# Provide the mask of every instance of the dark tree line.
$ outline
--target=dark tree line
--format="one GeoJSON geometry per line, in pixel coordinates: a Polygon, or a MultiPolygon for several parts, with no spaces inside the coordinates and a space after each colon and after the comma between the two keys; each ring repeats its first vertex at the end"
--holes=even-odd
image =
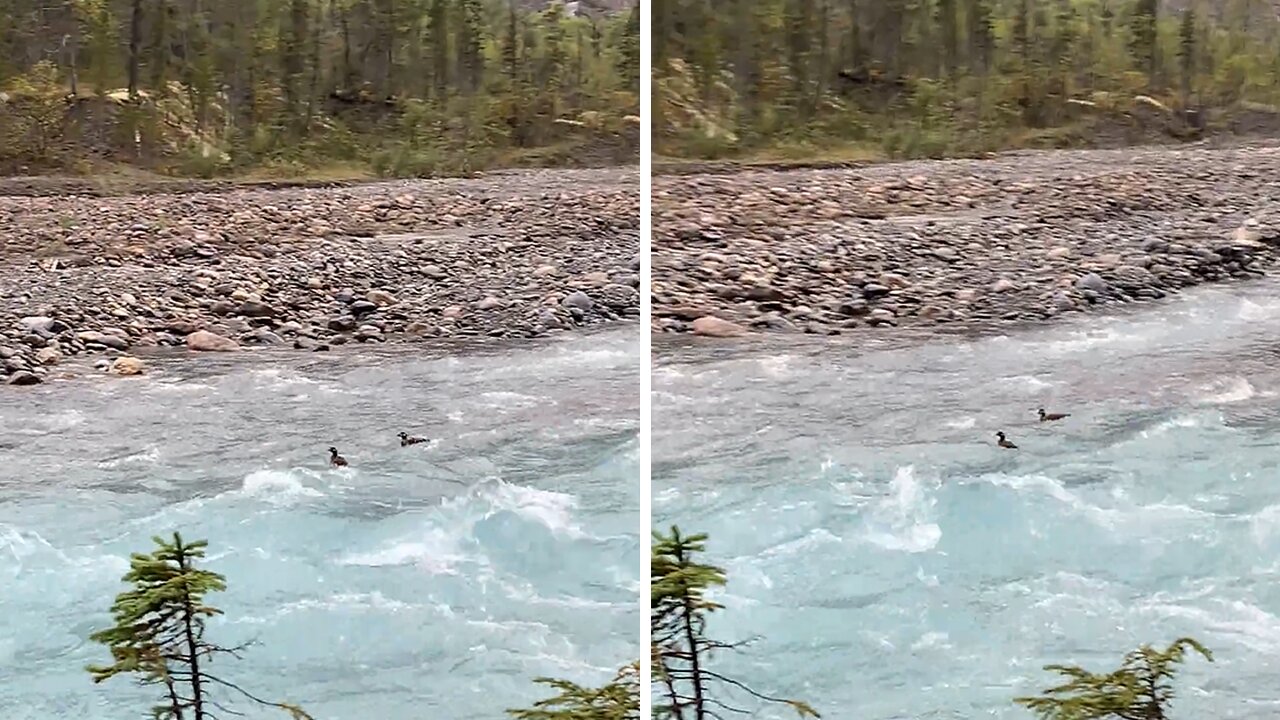
{"type": "Polygon", "coordinates": [[[1148,113],[1184,130],[1199,131],[1203,112],[1280,103],[1280,11],[1264,0],[1185,0],[1174,6],[1155,0],[653,0],[656,138],[661,151],[678,155],[709,155],[768,147],[875,141],[891,154],[942,154],[1015,145],[1108,113],[1148,113]]]}
{"type": "Polygon", "coordinates": [[[0,135],[11,161],[54,162],[60,139],[71,156],[104,146],[123,158],[137,160],[177,154],[208,166],[369,158],[372,149],[407,149],[420,160],[470,158],[479,164],[500,150],[537,148],[584,136],[634,135],[639,71],[639,8],[570,15],[559,1],[535,7],[501,0],[0,0],[0,135]],[[68,107],[57,124],[48,116],[57,101],[68,107]]]}

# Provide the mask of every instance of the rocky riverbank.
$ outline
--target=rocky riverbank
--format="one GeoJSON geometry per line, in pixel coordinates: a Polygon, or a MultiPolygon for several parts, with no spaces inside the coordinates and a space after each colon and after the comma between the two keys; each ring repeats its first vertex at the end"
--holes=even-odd
{"type": "MultiPolygon", "coordinates": [[[[243,189],[104,197],[77,195],[0,196],[0,376],[12,384],[35,384],[69,356],[103,355],[103,365],[147,347],[168,346],[227,351],[255,345],[280,345],[316,351],[347,343],[476,336],[533,337],[639,315],[639,181],[635,169],[499,173],[476,179],[380,183],[346,188],[243,189]]],[[[115,372],[132,375],[139,362],[114,362],[115,372]]]]}
{"type": "Polygon", "coordinates": [[[729,336],[752,331],[808,332],[822,334],[881,332],[886,328],[988,329],[1158,298],[1201,283],[1259,277],[1277,262],[1280,244],[1280,145],[1226,148],[1198,147],[1011,153],[984,160],[921,161],[850,170],[803,170],[658,177],[654,180],[653,327],[657,331],[729,336]]]}

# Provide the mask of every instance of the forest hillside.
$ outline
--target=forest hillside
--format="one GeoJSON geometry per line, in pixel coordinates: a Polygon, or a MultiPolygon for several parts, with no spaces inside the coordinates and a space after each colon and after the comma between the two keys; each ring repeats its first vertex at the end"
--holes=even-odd
{"type": "Polygon", "coordinates": [[[528,4],[501,0],[264,0],[225,2],[210,0],[0,0],[0,174],[93,173],[122,168],[184,176],[422,176],[463,173],[495,166],[606,165],[635,162],[639,133],[640,16],[637,3],[615,0],[528,4]]]}
{"type": "Polygon", "coordinates": [[[1165,4],[1152,0],[653,0],[655,145],[659,155],[692,158],[720,157],[869,159],[973,155],[1006,148],[1106,146],[1181,141],[1221,135],[1271,135],[1280,130],[1280,20],[1272,0],[1186,0],[1165,4]]]}

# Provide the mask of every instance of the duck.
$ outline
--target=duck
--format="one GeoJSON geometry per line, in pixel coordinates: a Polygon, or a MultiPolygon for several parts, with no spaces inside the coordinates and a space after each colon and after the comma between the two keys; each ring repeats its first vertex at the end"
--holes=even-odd
{"type": "Polygon", "coordinates": [[[1038,413],[1040,422],[1048,422],[1061,420],[1071,416],[1069,413],[1047,413],[1043,408],[1039,408],[1038,413]]]}
{"type": "Polygon", "coordinates": [[[1003,448],[1008,449],[1016,449],[1019,447],[1011,441],[1007,439],[1005,433],[1002,431],[998,431],[996,435],[998,439],[998,445],[1003,448]]]}
{"type": "Polygon", "coordinates": [[[402,447],[406,446],[428,442],[428,438],[418,437],[413,437],[402,431],[397,435],[400,439],[402,447]]]}
{"type": "Polygon", "coordinates": [[[331,467],[348,467],[348,461],[338,453],[337,447],[329,447],[330,456],[329,463],[331,467]]]}

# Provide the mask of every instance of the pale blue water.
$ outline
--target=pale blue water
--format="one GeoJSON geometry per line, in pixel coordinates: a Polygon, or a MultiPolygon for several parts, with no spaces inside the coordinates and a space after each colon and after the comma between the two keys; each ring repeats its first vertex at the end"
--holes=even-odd
{"type": "MultiPolygon", "coordinates": [[[[226,645],[258,639],[241,663],[218,663],[216,670],[260,695],[299,703],[321,720],[503,717],[503,711],[546,695],[531,680],[543,674],[598,684],[638,655],[638,344],[634,325],[575,338],[448,355],[445,350],[302,356],[248,355],[236,360],[162,361],[150,378],[95,378],[0,392],[0,686],[0,718],[107,720],[144,716],[154,695],[120,678],[95,687],[82,666],[108,658],[87,636],[105,624],[130,552],[150,550],[150,536],[175,530],[210,541],[209,567],[227,576],[230,589],[209,599],[228,614],[209,634],[226,645]],[[352,464],[345,472],[326,468],[327,446],[336,444],[352,464]],[[436,437],[432,445],[399,448],[396,431],[436,437]]],[[[253,717],[276,717],[237,703],[253,717]]]]}
{"type": "MultiPolygon", "coordinates": [[[[908,345],[768,339],[758,343],[665,345],[655,377],[654,502],[657,522],[710,533],[711,557],[729,570],[724,610],[710,630],[724,641],[762,636],[748,651],[716,660],[763,691],[808,700],[830,720],[909,718],[1031,718],[1010,699],[1050,685],[1043,664],[1063,661],[1108,671],[1135,646],[1194,635],[1217,653],[1217,663],[1191,662],[1180,685],[1175,717],[1274,718],[1280,708],[1280,477],[1280,284],[1268,282],[1192,293],[1169,304],[999,337],[908,345]],[[1060,425],[1040,426],[1033,412],[1039,406],[1074,414],[1060,425]],[[1003,428],[1022,449],[1016,453],[996,448],[993,434],[1003,428]]],[[[760,717],[793,717],[789,710],[763,708],[760,717]]]]}

